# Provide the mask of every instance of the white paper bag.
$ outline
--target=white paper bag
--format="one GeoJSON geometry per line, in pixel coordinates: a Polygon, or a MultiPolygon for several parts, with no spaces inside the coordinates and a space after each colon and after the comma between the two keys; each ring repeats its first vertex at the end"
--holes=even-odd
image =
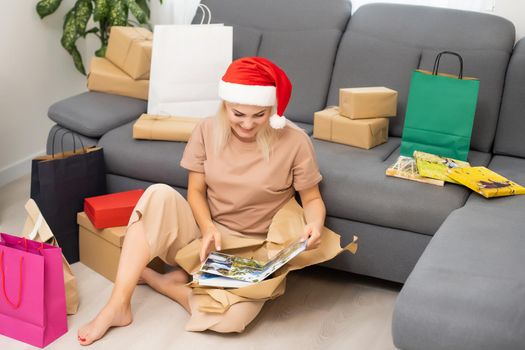
{"type": "Polygon", "coordinates": [[[219,106],[218,85],[221,78],[232,60],[232,45],[233,32],[231,27],[220,24],[202,24],[198,25],[155,25],[154,33],[148,104],[148,114],[159,115],[170,115],[200,117],[206,117],[215,114],[219,106]]]}

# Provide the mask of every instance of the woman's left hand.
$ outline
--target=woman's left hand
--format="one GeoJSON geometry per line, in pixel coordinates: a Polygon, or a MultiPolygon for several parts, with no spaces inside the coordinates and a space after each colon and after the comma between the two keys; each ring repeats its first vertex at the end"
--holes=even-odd
{"type": "Polygon", "coordinates": [[[303,242],[306,240],[308,240],[307,244],[306,249],[307,250],[318,248],[321,242],[321,234],[319,230],[320,229],[318,229],[312,225],[308,224],[306,224],[304,228],[304,232],[302,237],[301,240],[303,242]]]}

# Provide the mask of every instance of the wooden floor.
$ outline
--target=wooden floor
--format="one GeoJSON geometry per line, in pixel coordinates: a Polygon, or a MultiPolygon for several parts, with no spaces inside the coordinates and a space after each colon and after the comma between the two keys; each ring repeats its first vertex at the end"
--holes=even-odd
{"type": "MultiPolygon", "coordinates": [[[[319,267],[313,267],[292,273],[289,277],[285,295],[273,301],[267,302],[262,311],[243,334],[217,334],[213,332],[195,333],[183,331],[188,315],[178,304],[155,292],[147,286],[138,286],[132,300],[134,322],[128,327],[110,330],[106,337],[91,346],[92,349],[130,350],[135,349],[229,349],[271,349],[346,349],[372,350],[394,349],[391,334],[391,317],[395,300],[401,285],[319,267]]],[[[104,304],[111,292],[112,283],[80,263],[71,265],[78,279],[81,304],[78,314],[68,318],[69,332],[45,349],[81,349],[76,340],[76,332],[79,326],[90,320],[104,304]]],[[[21,230],[25,219],[24,204],[29,196],[29,176],[0,188],[0,232],[16,234],[21,230]]],[[[35,349],[30,346],[0,335],[0,350],[35,349]]]]}

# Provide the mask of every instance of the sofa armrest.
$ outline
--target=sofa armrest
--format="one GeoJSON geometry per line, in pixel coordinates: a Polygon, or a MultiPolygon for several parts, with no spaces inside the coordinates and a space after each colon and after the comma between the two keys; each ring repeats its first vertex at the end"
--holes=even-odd
{"type": "Polygon", "coordinates": [[[48,113],[49,118],[59,125],[83,135],[93,138],[99,138],[108,131],[138,118],[141,114],[146,112],[147,106],[147,101],[121,96],[98,92],[86,92],[65,99],[57,102],[50,106],[48,113]]]}

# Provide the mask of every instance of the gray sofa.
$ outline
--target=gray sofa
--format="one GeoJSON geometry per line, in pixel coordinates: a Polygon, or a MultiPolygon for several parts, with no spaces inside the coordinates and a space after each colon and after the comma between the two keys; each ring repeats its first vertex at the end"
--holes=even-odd
{"type": "MultiPolygon", "coordinates": [[[[292,99],[285,115],[311,134],[314,112],[338,103],[339,87],[386,86],[399,91],[398,116],[390,120],[389,142],[368,150],[312,139],[324,179],[320,187],[327,207],[326,225],[341,234],[345,244],[357,232],[361,241],[357,255],[344,254],[324,265],[334,268],[397,282],[404,283],[394,313],[393,332],[395,345],[403,349],[519,349],[525,337],[525,310],[521,305],[525,292],[525,275],[523,271],[525,241],[523,237],[525,197],[485,200],[463,187],[447,184],[443,188],[386,177],[385,170],[398,156],[411,73],[416,68],[431,70],[436,53],[445,50],[460,52],[465,62],[464,75],[478,77],[481,83],[469,157],[471,164],[487,166],[516,181],[525,183],[525,145],[520,134],[525,128],[524,106],[525,86],[525,44],[519,43],[514,49],[515,29],[509,21],[495,16],[477,13],[417,6],[377,4],[363,6],[350,18],[351,9],[348,0],[289,0],[272,3],[256,0],[206,0],[213,13],[213,21],[234,26],[234,58],[252,55],[269,57],[284,69],[294,84],[292,99]]],[[[55,103],[49,110],[49,117],[58,124],[49,131],[48,152],[51,148],[52,135],[70,130],[78,134],[85,143],[104,146],[109,193],[147,186],[162,181],[185,193],[188,173],[178,166],[185,143],[135,140],[131,137],[133,121],[146,110],[146,101],[100,93],[87,92],[55,103]]],[[[440,67],[443,72],[456,73],[455,61],[444,58],[440,67]]]]}

